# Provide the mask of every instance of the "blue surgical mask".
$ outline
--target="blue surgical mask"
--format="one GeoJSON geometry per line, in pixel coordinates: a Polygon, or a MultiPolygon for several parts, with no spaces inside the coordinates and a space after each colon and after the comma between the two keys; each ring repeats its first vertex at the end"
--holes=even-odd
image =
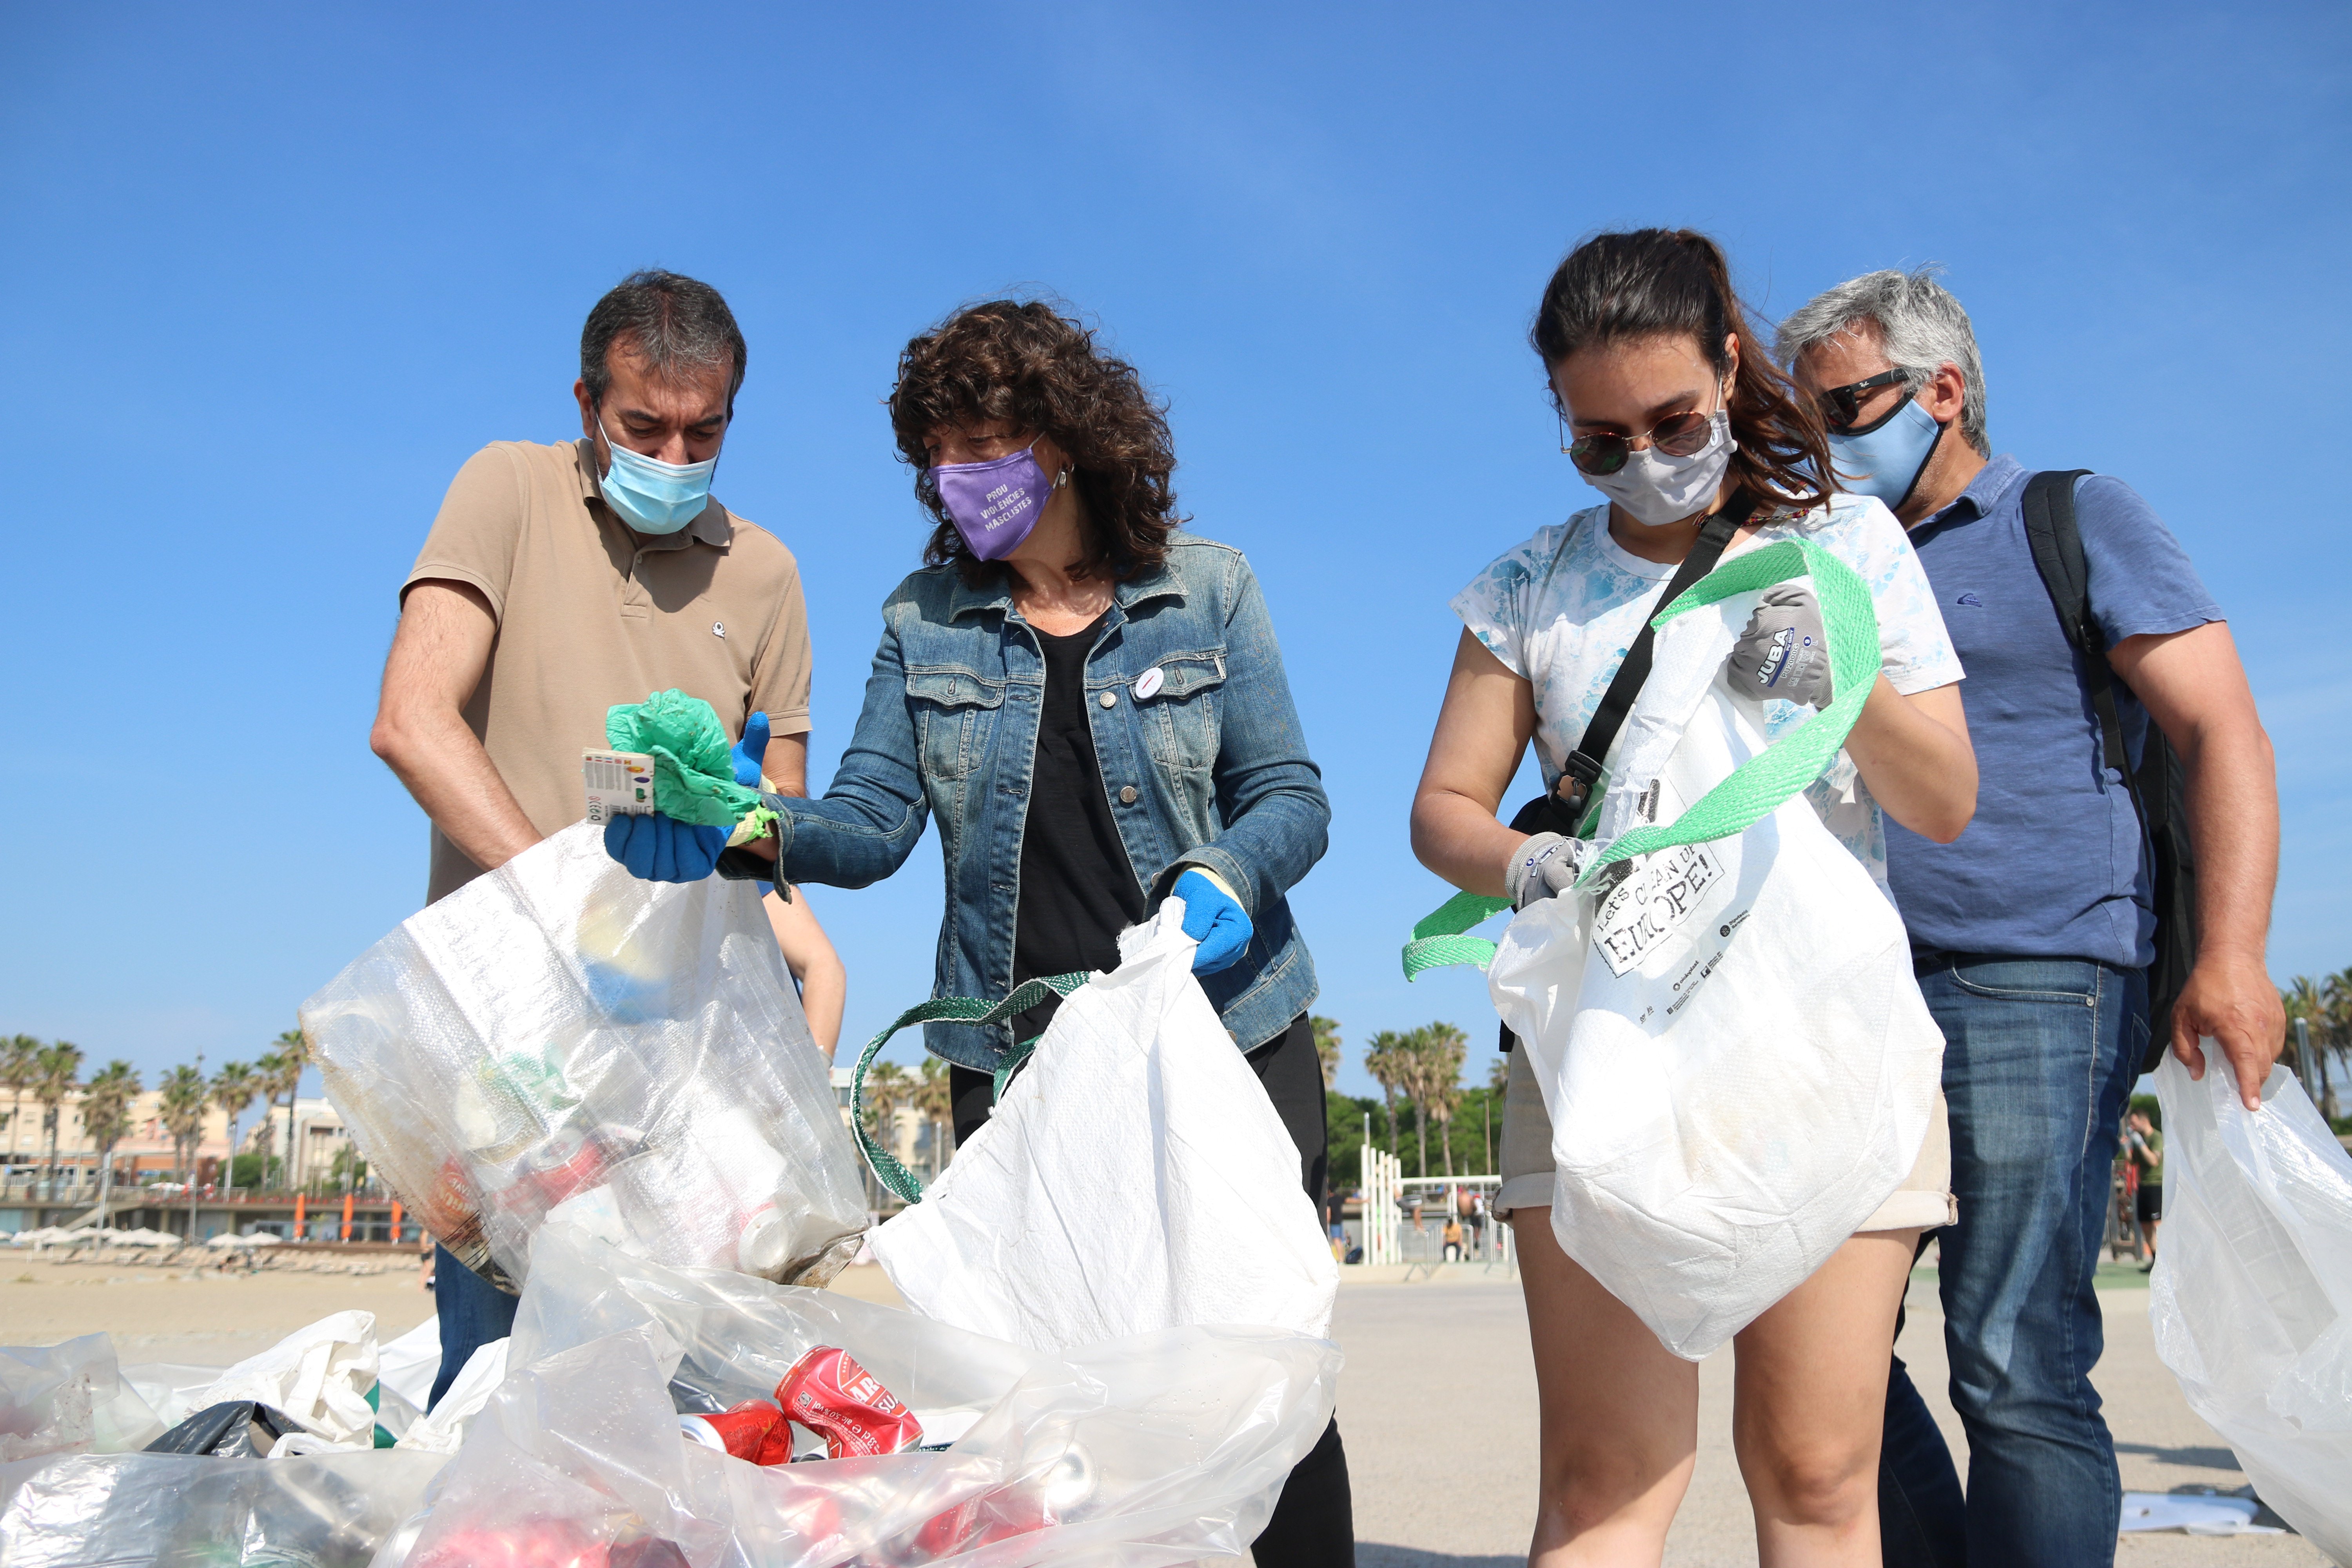
{"type": "Polygon", "coordinates": [[[1846,435],[1831,433],[1828,437],[1839,489],[1850,494],[1874,497],[1895,510],[1909,498],[1944,429],[1915,398],[1906,400],[1893,415],[1865,431],[1846,435]]]}
{"type": "Polygon", "coordinates": [[[598,420],[610,453],[610,467],[600,482],[604,498],[630,527],[644,534],[667,535],[679,531],[698,516],[708,503],[709,484],[718,461],[716,457],[698,463],[676,465],[646,457],[614,442],[598,420]]]}

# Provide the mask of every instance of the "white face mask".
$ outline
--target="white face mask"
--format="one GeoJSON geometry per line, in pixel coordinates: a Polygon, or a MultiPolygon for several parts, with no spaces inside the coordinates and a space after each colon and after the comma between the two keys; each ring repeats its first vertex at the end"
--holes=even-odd
{"type": "Polygon", "coordinates": [[[1730,436],[1727,410],[1719,409],[1711,416],[1708,445],[1691,456],[1678,458],[1660,453],[1654,446],[1629,453],[1625,466],[1609,476],[1582,475],[1588,483],[1605,493],[1638,522],[1657,528],[1683,521],[1706,509],[1713,501],[1738,444],[1730,436]]]}

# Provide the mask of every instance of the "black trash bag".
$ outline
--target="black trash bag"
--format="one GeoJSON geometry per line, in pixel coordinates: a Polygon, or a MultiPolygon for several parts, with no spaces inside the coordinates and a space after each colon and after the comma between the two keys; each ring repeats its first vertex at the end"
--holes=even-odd
{"type": "Polygon", "coordinates": [[[230,1401],[211,1405],[194,1414],[147,1446],[143,1452],[228,1458],[266,1458],[281,1436],[308,1430],[285,1413],[267,1405],[250,1401],[230,1401]]]}

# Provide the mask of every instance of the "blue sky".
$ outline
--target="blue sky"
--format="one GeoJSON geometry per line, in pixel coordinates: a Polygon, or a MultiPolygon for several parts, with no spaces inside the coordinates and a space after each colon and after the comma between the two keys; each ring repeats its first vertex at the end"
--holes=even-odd
{"type": "MultiPolygon", "coordinates": [[[[1471,1030],[1483,1079],[1492,1016],[1467,971],[1402,982],[1398,944],[1445,890],[1410,858],[1403,821],[1457,628],[1444,601],[1492,556],[1593,497],[1559,455],[1524,328],[1549,268],[1581,233],[1642,223],[1691,224],[1724,240],[1753,303],[1775,316],[1853,272],[1938,260],[1982,339],[1994,443],[2033,467],[2095,467],[2138,486],[2183,539],[2231,620],[2278,749],[2287,837],[2271,960],[2277,975],[2352,965],[2347,735],[2342,384],[2351,14],[2337,6],[1625,7],[1528,6],[700,6],[650,26],[637,6],[10,6],[0,16],[0,286],[17,303],[0,405],[11,460],[0,686],[19,752],[0,783],[12,894],[0,908],[0,1029],[67,1038],[146,1068],[254,1055],[311,990],[417,906],[425,882],[424,820],[365,745],[396,593],[451,474],[484,441],[570,436],[579,324],[598,293],[635,266],[668,265],[723,288],[752,347],[717,492],[799,552],[817,656],[814,776],[824,780],[853,723],[884,594],[914,563],[924,531],[880,407],[899,344],[961,300],[1032,287],[1075,302],[1171,402],[1185,510],[1256,563],[1336,811],[1329,856],[1294,897],[1350,1059],[1373,1030],[1451,1017],[1471,1030]]],[[[941,886],[929,846],[892,882],[814,898],[850,967],[853,1038],[926,994],[941,886]]]]}

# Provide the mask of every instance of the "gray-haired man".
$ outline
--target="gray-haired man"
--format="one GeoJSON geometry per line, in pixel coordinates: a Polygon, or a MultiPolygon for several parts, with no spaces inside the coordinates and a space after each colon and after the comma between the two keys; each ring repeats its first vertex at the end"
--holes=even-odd
{"type": "MultiPolygon", "coordinates": [[[[1898,1358],[1894,1363],[1881,1464],[1882,1531],[1887,1563],[2109,1564],[2115,1556],[2120,1489],[2112,1443],[2088,1376],[2104,1342],[2093,1283],[2121,1112],[2147,1037],[2147,971],[2154,926],[2151,868],[2121,758],[2105,755],[2086,660],[2067,639],[2038,569],[2023,516],[2030,472],[1989,446],[1979,354],[1965,310],[1930,274],[1868,273],[1820,295],[1782,323],[1778,345],[1800,385],[1821,400],[1845,488],[1884,499],[1909,531],[1968,674],[1969,722],[1981,780],[1974,821],[1948,846],[1887,826],[1889,879],[1911,934],[1921,987],[1942,1029],[1958,1224],[1938,1234],[1952,1398],[1968,1433],[1971,1466],[1964,1501],[1948,1451],[1898,1358]]],[[[2282,1009],[2263,963],[2279,834],[2273,756],[2227,626],[2179,544],[2147,503],[2120,480],[2093,475],[2074,489],[2091,611],[2115,679],[2125,748],[2136,769],[2150,716],[2182,758],[2199,884],[2197,961],[2172,1014],[2172,1049],[2201,1077],[2200,1036],[2214,1038],[2251,1106],[2282,1040],[2282,1009]]]]}

